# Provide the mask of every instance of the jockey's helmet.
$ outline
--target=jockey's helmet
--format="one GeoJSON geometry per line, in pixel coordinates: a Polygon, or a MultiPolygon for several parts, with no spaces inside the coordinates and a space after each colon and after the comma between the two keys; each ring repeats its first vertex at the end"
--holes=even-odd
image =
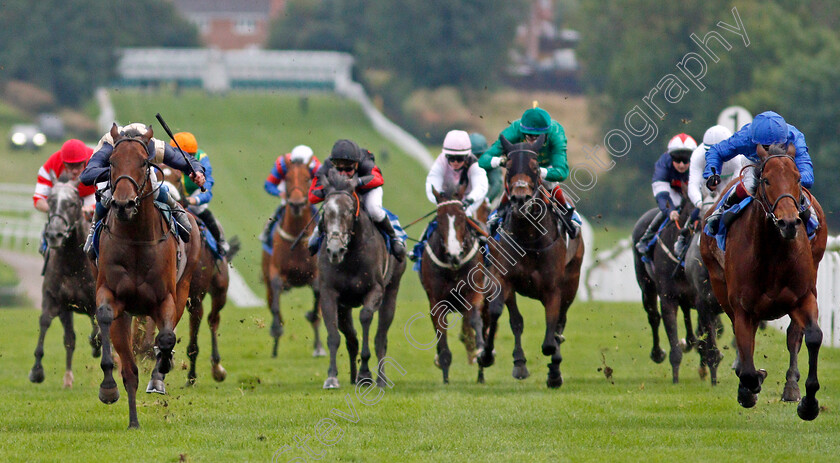
{"type": "Polygon", "coordinates": [[[729,138],[733,135],[732,131],[728,128],[724,126],[720,125],[715,125],[706,130],[703,137],[703,143],[707,151],[709,147],[710,147],[724,140],[729,138]]]}
{"type": "Polygon", "coordinates": [[[75,139],[68,139],[62,146],[60,152],[60,158],[63,163],[74,164],[88,161],[93,152],[93,150],[85,145],[82,141],[75,139]]]}
{"type": "Polygon", "coordinates": [[[668,152],[674,160],[678,160],[689,161],[692,151],[697,148],[697,143],[692,137],[684,133],[682,133],[673,137],[668,144],[668,152]]]}
{"type": "Polygon", "coordinates": [[[462,130],[451,130],[446,135],[443,144],[442,152],[447,158],[452,157],[465,157],[471,153],[471,147],[472,145],[468,133],[462,130]]]}
{"type": "Polygon", "coordinates": [[[331,151],[330,158],[332,160],[342,160],[356,162],[361,162],[361,155],[359,146],[355,143],[346,139],[341,139],[334,143],[331,151]]]}
{"type": "Polygon", "coordinates": [[[133,132],[140,135],[145,134],[148,128],[147,124],[136,122],[134,123],[130,123],[124,126],[118,128],[118,132],[121,134],[126,135],[129,133],[133,132]]]}
{"type": "Polygon", "coordinates": [[[552,122],[551,117],[548,112],[541,108],[537,107],[526,110],[523,114],[520,120],[520,129],[522,133],[536,135],[547,133],[549,130],[552,122]]]}
{"type": "Polygon", "coordinates": [[[174,135],[174,140],[170,141],[170,146],[176,147],[176,141],[178,146],[184,151],[188,153],[194,154],[198,151],[196,138],[192,133],[188,132],[180,132],[175,134],[174,135]]]}
{"type": "Polygon", "coordinates": [[[482,134],[475,132],[469,134],[469,136],[471,143],[472,152],[477,156],[479,156],[485,152],[488,148],[488,144],[486,138],[482,134]]]}
{"type": "Polygon", "coordinates": [[[789,130],[786,121],[778,114],[772,111],[766,111],[756,116],[750,126],[750,137],[754,144],[768,145],[787,142],[789,130]]]}
{"type": "Polygon", "coordinates": [[[305,145],[299,145],[294,147],[291,151],[290,158],[292,162],[296,162],[304,164],[308,164],[313,156],[313,150],[309,146],[305,145]]]}

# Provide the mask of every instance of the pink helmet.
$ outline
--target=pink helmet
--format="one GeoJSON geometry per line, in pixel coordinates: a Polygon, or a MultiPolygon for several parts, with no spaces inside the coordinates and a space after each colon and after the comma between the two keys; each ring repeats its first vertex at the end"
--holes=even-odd
{"type": "Polygon", "coordinates": [[[471,146],[471,142],[467,132],[460,130],[451,130],[446,135],[443,144],[442,154],[449,156],[466,156],[472,153],[471,146]]]}
{"type": "Polygon", "coordinates": [[[93,152],[93,150],[85,145],[82,141],[75,139],[70,139],[63,144],[60,151],[61,161],[65,163],[79,163],[88,161],[93,152]]]}
{"type": "Polygon", "coordinates": [[[667,149],[668,153],[682,152],[687,151],[690,153],[697,148],[697,144],[695,140],[690,136],[684,133],[682,133],[675,136],[669,141],[667,149]]]}

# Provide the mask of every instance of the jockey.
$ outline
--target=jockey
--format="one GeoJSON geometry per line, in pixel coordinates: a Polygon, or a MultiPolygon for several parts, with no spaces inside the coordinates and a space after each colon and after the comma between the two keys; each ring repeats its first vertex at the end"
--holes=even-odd
{"type": "Polygon", "coordinates": [[[433,204],[437,204],[433,192],[433,188],[439,192],[445,191],[447,186],[455,186],[466,185],[465,196],[462,201],[467,216],[472,217],[484,200],[488,190],[488,180],[485,171],[478,166],[476,157],[472,155],[470,138],[466,131],[452,130],[445,137],[441,154],[435,160],[426,178],[426,191],[427,197],[433,204]]]}
{"type": "MultiPolygon", "coordinates": [[[[361,148],[355,143],[349,140],[341,139],[333,145],[329,159],[325,161],[318,171],[310,187],[309,194],[310,203],[315,204],[323,201],[326,195],[324,188],[325,180],[332,169],[337,170],[340,174],[357,181],[356,191],[365,210],[379,229],[390,238],[391,252],[399,262],[405,259],[406,251],[402,241],[397,235],[389,218],[382,204],[384,180],[379,169],[375,164],[374,156],[369,150],[361,148]]],[[[318,250],[316,244],[319,233],[314,232],[310,241],[310,252],[314,255],[318,250]]]]}
{"type": "MultiPolygon", "coordinates": [[[[500,196],[503,190],[502,168],[495,168],[486,171],[488,182],[488,191],[486,197],[487,202],[491,204],[500,196]]],[[[473,156],[479,158],[488,150],[488,145],[485,137],[481,133],[474,132],[469,134],[473,156]]]]}
{"type": "Polygon", "coordinates": [[[299,145],[292,148],[291,152],[277,157],[267,178],[264,184],[265,191],[271,195],[276,196],[280,198],[280,203],[274,213],[268,220],[259,238],[261,242],[268,243],[273,225],[281,218],[285,208],[285,177],[289,167],[290,163],[300,163],[306,165],[309,170],[311,178],[314,178],[321,165],[319,159],[314,155],[313,151],[309,146],[303,145],[299,145]]]}
{"type": "MultiPolygon", "coordinates": [[[[769,145],[781,143],[794,145],[796,150],[794,161],[800,174],[800,182],[803,187],[810,188],[814,182],[814,172],[804,135],[795,127],[789,124],[778,114],[772,111],[767,111],[756,116],[752,122],[744,126],[732,136],[710,148],[706,155],[706,165],[703,176],[709,189],[714,191],[721,182],[721,164],[741,154],[747,158],[746,166],[754,166],[762,161],[756,154],[756,145],[762,145],[767,149],[769,145]]],[[[722,206],[715,210],[706,220],[706,226],[713,231],[717,231],[723,210],[754,194],[757,186],[757,173],[754,168],[750,174],[744,176],[742,181],[738,183],[733,194],[729,195],[722,206]]]]}
{"type": "MultiPolygon", "coordinates": [[[[692,213],[688,223],[696,223],[705,206],[713,205],[716,197],[705,186],[702,174],[706,164],[706,154],[710,147],[730,137],[732,133],[729,128],[719,125],[715,125],[706,130],[703,137],[703,141],[693,152],[690,159],[688,191],[687,196],[695,208],[692,213]]],[[[721,178],[727,183],[735,176],[740,174],[744,157],[739,155],[723,164],[721,178]]],[[[687,233],[681,233],[674,247],[676,254],[681,257],[686,249],[687,233]]]]}
{"type": "Polygon", "coordinates": [[[697,147],[696,141],[689,135],[682,133],[673,137],[668,144],[667,152],[662,154],[656,162],[652,182],[653,194],[659,207],[659,211],[649,225],[644,233],[635,245],[640,254],[645,255],[649,252],[649,242],[666,219],[676,221],[679,216],[679,209],[682,204],[682,188],[688,184],[690,156],[697,147]]]}
{"type": "Polygon", "coordinates": [[[209,208],[209,203],[213,196],[212,189],[215,183],[212,174],[212,167],[208,155],[202,150],[197,148],[197,141],[194,135],[189,132],[174,133],[174,140],[170,141],[172,148],[178,146],[191,157],[195,158],[204,168],[205,183],[203,192],[188,176],[182,174],[181,184],[186,194],[185,198],[188,204],[188,209],[202,220],[216,241],[219,254],[224,257],[229,248],[218,222],[209,208]]]}
{"type": "MultiPolygon", "coordinates": [[[[97,222],[104,218],[110,205],[111,198],[110,179],[110,156],[114,148],[114,141],[108,132],[100,140],[94,152],[80,178],[84,185],[96,185],[99,191],[94,217],[84,249],[91,259],[95,258],[93,247],[93,233],[97,222]]],[[[205,184],[204,168],[199,161],[192,157],[186,156],[183,152],[172,147],[161,140],[152,138],[147,148],[149,155],[149,160],[156,164],[161,163],[185,172],[194,171],[190,175],[190,179],[200,187],[205,184]]],[[[186,232],[181,238],[188,241],[191,228],[186,212],[168,193],[168,189],[152,175],[153,188],[159,188],[156,200],[169,205],[177,222],[186,232]]],[[[117,128],[120,133],[134,136],[141,135],[147,131],[147,125],[140,123],[133,123],[117,128]]]]}
{"type": "MultiPolygon", "coordinates": [[[[577,236],[579,229],[579,223],[573,220],[574,208],[571,204],[567,203],[559,184],[568,177],[569,171],[566,154],[567,140],[563,127],[556,121],[552,120],[548,112],[536,106],[525,111],[521,118],[502,131],[499,137],[487,151],[482,154],[479,160],[479,165],[486,170],[496,169],[504,163],[501,141],[501,135],[512,143],[528,142],[532,143],[542,134],[546,135],[545,143],[538,153],[537,159],[540,166],[540,177],[545,185],[551,192],[553,198],[563,205],[561,219],[567,226],[567,231],[572,238],[577,236]]],[[[505,194],[497,212],[497,217],[493,229],[503,222],[505,214],[509,206],[505,194]]]]}
{"type": "MultiPolygon", "coordinates": [[[[65,174],[71,181],[78,179],[85,167],[93,151],[81,141],[76,139],[70,139],[63,144],[60,150],[51,155],[39,170],[33,200],[35,209],[42,212],[49,213],[49,205],[47,200],[52,190],[55,181],[65,174]]],[[[82,185],[81,182],[78,186],[79,195],[82,200],[82,211],[86,217],[92,216],[95,208],[95,187],[82,185]]],[[[43,255],[46,250],[46,242],[43,238],[39,250],[43,255]]]]}

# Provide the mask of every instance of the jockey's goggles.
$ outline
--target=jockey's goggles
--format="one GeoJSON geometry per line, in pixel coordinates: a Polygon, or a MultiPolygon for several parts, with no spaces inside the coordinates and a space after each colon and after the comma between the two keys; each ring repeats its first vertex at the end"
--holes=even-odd
{"type": "Polygon", "coordinates": [[[339,172],[352,172],[356,170],[356,166],[352,164],[350,165],[335,165],[334,168],[339,172]]]}
{"type": "Polygon", "coordinates": [[[448,155],[450,154],[446,155],[446,159],[449,163],[456,162],[463,162],[467,159],[465,155],[448,155]]]}

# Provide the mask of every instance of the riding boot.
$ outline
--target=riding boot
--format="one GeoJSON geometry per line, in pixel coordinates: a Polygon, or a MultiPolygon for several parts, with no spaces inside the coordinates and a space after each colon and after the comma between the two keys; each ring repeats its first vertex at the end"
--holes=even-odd
{"type": "Polygon", "coordinates": [[[674,250],[677,258],[682,261],[688,249],[688,245],[689,239],[690,228],[686,227],[681,230],[678,238],[674,246],[674,250]]]}
{"type": "Polygon", "coordinates": [[[649,243],[667,216],[665,213],[660,210],[651,222],[643,234],[635,245],[638,252],[645,256],[648,252],[649,243]]]}
{"type": "Polygon", "coordinates": [[[398,238],[389,218],[386,216],[382,220],[375,222],[376,226],[388,236],[391,244],[391,252],[399,262],[403,261],[406,255],[406,250],[402,240],[398,238]]]}
{"type": "Polygon", "coordinates": [[[224,257],[229,250],[229,246],[225,240],[224,234],[212,212],[209,207],[197,215],[204,223],[217,243],[217,248],[220,256],[224,257]]]}
{"type": "Polygon", "coordinates": [[[311,256],[313,256],[317,254],[320,248],[322,238],[320,235],[320,222],[313,230],[313,232],[309,239],[308,244],[308,250],[311,256]]]}
{"type": "Polygon", "coordinates": [[[83,250],[89,259],[94,262],[96,261],[96,254],[94,248],[94,233],[96,225],[102,218],[103,214],[99,211],[103,208],[98,205],[95,210],[84,246],[83,245],[83,250]]]}
{"type": "Polygon", "coordinates": [[[277,208],[272,216],[268,220],[265,225],[263,230],[259,236],[259,241],[267,245],[270,245],[271,232],[275,224],[282,218],[285,206],[285,202],[281,202],[281,204],[277,208]]]}
{"type": "Polygon", "coordinates": [[[178,233],[184,243],[188,243],[190,239],[191,229],[191,225],[186,211],[170,194],[165,195],[166,203],[170,208],[172,214],[176,221],[183,229],[183,233],[178,233]]]}
{"type": "Polygon", "coordinates": [[[579,235],[580,229],[580,225],[574,218],[575,207],[569,205],[565,205],[561,210],[561,219],[566,226],[566,230],[569,235],[570,239],[575,239],[579,235]]]}
{"type": "Polygon", "coordinates": [[[504,221],[506,215],[510,207],[510,202],[503,200],[497,209],[495,218],[491,221],[488,221],[489,235],[490,237],[494,237],[497,233],[498,229],[504,221]]]}
{"type": "Polygon", "coordinates": [[[724,201],[723,205],[715,209],[711,215],[706,220],[706,227],[715,234],[717,233],[724,210],[728,209],[741,201],[736,190],[731,193],[724,201]]]}

